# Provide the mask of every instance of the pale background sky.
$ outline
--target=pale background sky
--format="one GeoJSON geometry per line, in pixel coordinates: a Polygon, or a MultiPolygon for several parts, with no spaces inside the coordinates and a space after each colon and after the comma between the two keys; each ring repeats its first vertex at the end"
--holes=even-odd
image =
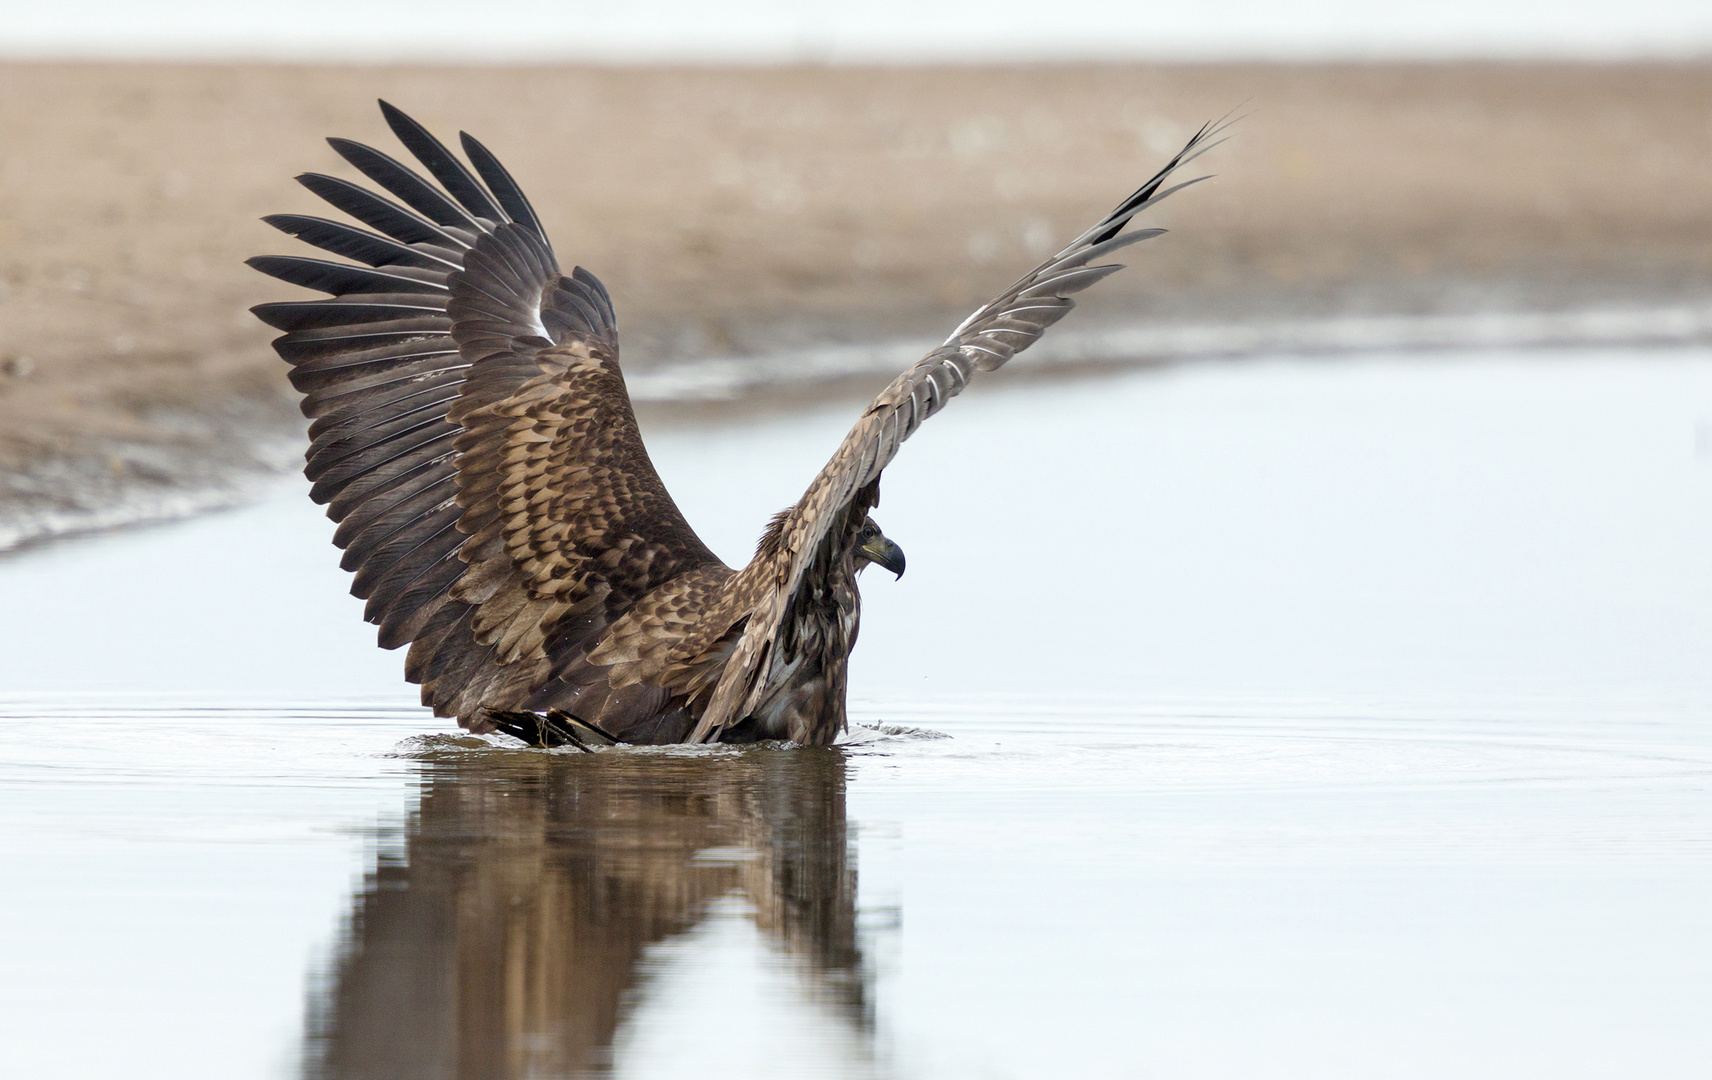
{"type": "Polygon", "coordinates": [[[627,3],[580,0],[224,0],[90,0],[69,4],[0,0],[0,56],[467,60],[472,62],[561,60],[726,62],[1132,58],[1665,57],[1712,57],[1712,0],[1394,0],[1387,4],[1364,0],[1199,0],[1193,3],[1141,3],[1104,0],[876,0],[860,3],[789,0],[633,0],[627,3]]]}

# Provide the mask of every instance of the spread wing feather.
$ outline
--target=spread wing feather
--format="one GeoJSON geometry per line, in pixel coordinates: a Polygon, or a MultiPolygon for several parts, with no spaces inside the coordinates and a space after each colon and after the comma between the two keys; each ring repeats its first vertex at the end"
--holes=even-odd
{"type": "Polygon", "coordinates": [[[897,377],[871,404],[796,505],[774,520],[745,576],[763,580],[768,588],[750,618],[690,739],[707,742],[756,708],[767,685],[768,657],[807,570],[834,528],[860,516],[878,499],[877,480],[904,440],[966,387],[976,372],[994,370],[1031,344],[1074,306],[1070,297],[1120,269],[1121,265],[1088,265],[1124,246],[1161,234],[1160,228],[1122,232],[1137,214],[1206,176],[1165,187],[1174,172],[1213,146],[1228,123],[1223,121],[1203,126],[1165,166],[1106,216],[967,318],[944,343],[897,377]]]}
{"type": "MultiPolygon", "coordinates": [[[[493,155],[466,134],[462,143],[474,173],[418,123],[383,101],[381,110],[394,133],[437,184],[383,152],[349,140],[328,140],[335,150],[387,194],[316,172],[297,177],[304,187],[368,228],[306,215],[273,215],[264,221],[347,262],[292,256],[258,257],[249,264],[278,279],[327,294],[327,299],[264,304],[253,310],[284,334],[274,342],[313,422],[306,468],[313,496],[339,524],[334,539],[385,648],[411,643],[405,670],[437,712],[482,728],[481,709],[569,704],[590,694],[631,707],[668,694],[655,685],[615,689],[591,674],[586,655],[599,635],[651,591],[683,574],[700,596],[731,576],[685,523],[646,456],[618,365],[618,338],[610,297],[597,279],[580,267],[564,276],[527,197],[493,155]]],[[[663,589],[654,606],[686,589],[663,589]]]]}

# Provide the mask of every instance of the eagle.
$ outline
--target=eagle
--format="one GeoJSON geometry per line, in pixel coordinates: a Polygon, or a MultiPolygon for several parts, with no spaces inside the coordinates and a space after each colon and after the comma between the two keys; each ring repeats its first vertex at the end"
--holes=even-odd
{"type": "Polygon", "coordinates": [[[415,120],[382,100],[384,120],[427,175],[368,145],[333,137],[331,148],[388,195],[328,174],[298,175],[303,187],[365,227],[307,214],[267,215],[264,222],[343,261],[297,256],[256,256],[248,266],[326,298],[258,304],[252,312],[281,335],[273,343],[311,421],[305,471],[313,498],[337,524],[334,540],[383,649],[406,647],[405,679],[420,685],[422,703],[474,733],[502,731],[539,746],[787,741],[826,746],[846,727],[847,661],[859,628],[858,574],[870,564],[903,575],[905,555],[872,519],[882,473],[906,439],[981,373],[998,369],[1072,309],[1072,296],[1121,268],[1098,260],[1164,229],[1125,229],[1140,212],[1207,176],[1167,185],[1174,172],[1213,145],[1224,124],[1205,124],[1174,157],[1111,212],[977,310],[876,396],[796,503],[771,518],[747,566],[730,568],[696,536],[651,464],[625,387],[613,303],[601,281],[579,265],[565,275],[530,200],[495,156],[467,133],[459,137],[467,164],[415,120]]]}

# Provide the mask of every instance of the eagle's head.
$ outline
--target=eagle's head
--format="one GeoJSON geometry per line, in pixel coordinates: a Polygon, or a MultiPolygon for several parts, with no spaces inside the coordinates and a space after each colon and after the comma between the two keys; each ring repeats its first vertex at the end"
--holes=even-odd
{"type": "Polygon", "coordinates": [[[856,567],[858,571],[870,563],[879,565],[892,572],[900,579],[904,573],[906,562],[903,550],[883,534],[877,524],[871,517],[866,517],[858,534],[856,548],[856,567]]]}

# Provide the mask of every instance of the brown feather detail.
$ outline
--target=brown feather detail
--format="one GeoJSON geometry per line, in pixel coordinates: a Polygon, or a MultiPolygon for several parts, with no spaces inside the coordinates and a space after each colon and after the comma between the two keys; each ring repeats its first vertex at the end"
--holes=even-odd
{"type": "Polygon", "coordinates": [[[624,742],[681,741],[690,731],[737,640],[755,598],[736,588],[738,575],[722,565],[712,564],[685,571],[646,595],[609,625],[604,616],[573,615],[561,621],[547,647],[554,660],[554,675],[527,703],[529,709],[562,709],[602,727],[624,742]]]}
{"type": "MultiPolygon", "coordinates": [[[[455,441],[464,570],[448,594],[474,610],[463,633],[450,633],[437,651],[469,649],[474,660],[445,659],[433,702],[437,710],[464,715],[471,705],[516,708],[547,683],[550,672],[578,665],[594,637],[643,598],[684,573],[711,567],[731,576],[685,522],[647,457],[625,387],[609,322],[582,324],[587,334],[550,341],[537,332],[549,311],[558,327],[605,301],[586,275],[537,282],[524,275],[547,260],[532,237],[519,228],[503,226],[477,241],[464,269],[450,276],[453,334],[471,367],[448,417],[463,429],[455,441]],[[494,316],[509,317],[509,337],[496,333],[494,316]],[[549,642],[557,642],[557,659],[549,659],[549,642]]],[[[574,699],[606,683],[599,673],[583,669],[583,682],[555,705],[594,724],[574,699]]],[[[668,696],[606,693],[600,711],[663,705],[668,696]]]]}
{"type": "Polygon", "coordinates": [[[699,671],[734,624],[749,614],[732,601],[737,596],[730,586],[736,576],[726,567],[706,567],[679,576],[647,594],[611,626],[598,645],[588,653],[588,663],[612,668],[608,679],[615,687],[645,682],[687,692],[700,687],[699,671]]]}

